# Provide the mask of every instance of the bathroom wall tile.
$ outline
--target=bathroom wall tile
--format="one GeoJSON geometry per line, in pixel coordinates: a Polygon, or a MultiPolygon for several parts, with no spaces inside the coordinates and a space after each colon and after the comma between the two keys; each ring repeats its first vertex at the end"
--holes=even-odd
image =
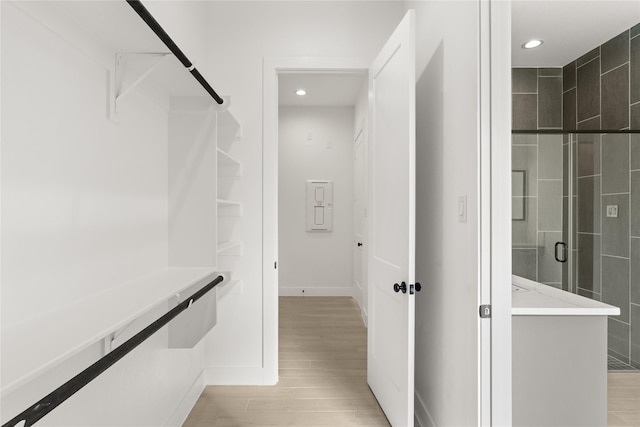
{"type": "Polygon", "coordinates": [[[562,233],[560,232],[538,232],[538,281],[544,283],[558,283],[562,281],[562,263],[556,261],[554,253],[555,247],[555,243],[561,241],[562,233]]]}
{"type": "Polygon", "coordinates": [[[563,68],[559,67],[549,67],[545,68],[538,68],[538,76],[548,76],[562,77],[563,72],[563,68]]]}
{"type": "Polygon", "coordinates": [[[534,134],[513,134],[512,137],[512,145],[536,145],[537,141],[538,135],[534,134]]]}
{"type": "Polygon", "coordinates": [[[560,232],[562,228],[562,181],[558,180],[552,181],[538,181],[538,231],[556,231],[560,232]]]}
{"type": "Polygon", "coordinates": [[[629,259],[612,257],[602,255],[602,301],[621,308],[621,314],[616,319],[626,323],[629,323],[629,293],[630,289],[629,282],[629,259]]]}
{"type": "Polygon", "coordinates": [[[574,88],[563,94],[563,130],[576,130],[576,89],[574,88]]]}
{"type": "Polygon", "coordinates": [[[631,106],[630,107],[630,129],[635,130],[640,130],[640,103],[637,103],[631,106]]]}
{"type": "Polygon", "coordinates": [[[634,37],[640,35],[640,23],[637,24],[630,28],[630,37],[634,37]]]}
{"type": "Polygon", "coordinates": [[[600,116],[596,116],[579,122],[578,121],[577,128],[577,129],[582,130],[597,130],[601,129],[601,128],[600,124],[601,120],[600,116]]]}
{"type": "Polygon", "coordinates": [[[621,129],[629,127],[629,65],[627,64],[602,75],[601,83],[601,106],[602,110],[601,117],[601,125],[603,129],[621,129]]]}
{"type": "Polygon", "coordinates": [[[630,39],[630,102],[633,103],[640,101],[640,37],[630,39]]]}
{"type": "Polygon", "coordinates": [[[600,243],[600,235],[578,233],[577,268],[577,282],[579,288],[600,294],[601,293],[600,272],[601,268],[600,243]]]}
{"type": "Polygon", "coordinates": [[[631,302],[635,304],[640,304],[640,238],[632,238],[631,241],[631,259],[630,257],[631,265],[630,277],[631,289],[631,302]]]}
{"type": "Polygon", "coordinates": [[[594,300],[599,301],[601,301],[601,295],[590,291],[579,288],[578,289],[577,294],[584,297],[594,300]]]}
{"type": "Polygon", "coordinates": [[[563,190],[563,196],[569,196],[569,160],[570,162],[569,155],[569,144],[563,144],[562,153],[562,168],[563,190]]]}
{"type": "Polygon", "coordinates": [[[600,48],[599,46],[583,55],[576,60],[576,63],[577,67],[580,67],[596,58],[600,55],[600,48]]]}
{"type": "Polygon", "coordinates": [[[607,134],[602,136],[601,149],[602,163],[602,194],[613,193],[620,193],[629,192],[629,135],[621,134],[607,134]]]}
{"type": "Polygon", "coordinates": [[[617,195],[602,195],[602,254],[623,257],[629,257],[629,194],[621,194],[617,195]],[[607,217],[606,210],[609,205],[618,206],[618,217],[607,217]]]}
{"type": "Polygon", "coordinates": [[[640,306],[631,304],[630,308],[631,314],[630,329],[630,356],[631,360],[637,363],[640,363],[640,306]]]}
{"type": "Polygon", "coordinates": [[[565,92],[572,88],[575,88],[576,84],[576,60],[562,67],[563,87],[563,92],[565,92]]]}
{"type": "Polygon", "coordinates": [[[512,93],[537,93],[537,68],[512,68],[512,93]]]}
{"type": "Polygon", "coordinates": [[[512,274],[536,281],[537,280],[536,271],[537,249],[512,249],[512,274]]]}
{"type": "Polygon", "coordinates": [[[570,290],[569,285],[569,276],[568,278],[569,269],[571,265],[569,262],[564,262],[566,263],[562,263],[562,284],[561,289],[565,291],[569,291],[570,290]]]}
{"type": "Polygon", "coordinates": [[[525,196],[537,196],[537,183],[538,175],[537,177],[538,161],[537,146],[534,145],[530,146],[516,146],[512,147],[512,170],[525,170],[525,196]]]}
{"type": "Polygon", "coordinates": [[[572,219],[574,226],[572,230],[572,247],[577,247],[577,240],[578,230],[577,226],[578,222],[578,205],[577,201],[578,199],[577,195],[571,197],[573,205],[572,206],[572,214],[573,218],[572,219]]]}
{"type": "Polygon", "coordinates": [[[631,172],[631,194],[630,209],[631,227],[630,232],[631,236],[640,237],[640,171],[631,172]]]}
{"type": "Polygon", "coordinates": [[[563,152],[562,135],[558,134],[559,135],[540,135],[538,152],[539,156],[538,177],[540,179],[562,179],[563,165],[563,152]]]}
{"type": "Polygon", "coordinates": [[[561,77],[538,77],[538,128],[555,128],[562,127],[562,81],[561,77]]]}
{"type": "Polygon", "coordinates": [[[533,197],[524,198],[524,204],[525,220],[512,220],[512,247],[516,248],[529,247],[535,247],[537,236],[537,198],[533,197]]]}
{"type": "Polygon", "coordinates": [[[578,220],[577,230],[581,232],[600,233],[600,176],[588,177],[578,179],[577,221],[578,220]]]}
{"type": "Polygon", "coordinates": [[[608,341],[609,353],[626,363],[629,361],[629,325],[624,323],[619,320],[619,316],[609,318],[608,323],[608,341]]]}
{"type": "Polygon", "coordinates": [[[577,120],[581,121],[600,115],[600,65],[599,58],[577,68],[577,120]]]}
{"type": "Polygon", "coordinates": [[[512,128],[516,130],[522,130],[537,129],[537,95],[521,94],[514,94],[512,97],[512,128]]]}
{"type": "Polygon", "coordinates": [[[629,31],[627,30],[606,42],[601,47],[601,73],[603,74],[625,63],[629,60],[629,31]]]}
{"type": "Polygon", "coordinates": [[[640,170],[640,134],[630,134],[631,153],[631,157],[630,166],[631,170],[640,170]]]}
{"type": "Polygon", "coordinates": [[[600,174],[600,168],[601,138],[600,134],[581,134],[577,136],[578,140],[577,147],[577,176],[588,176],[600,174]]]}

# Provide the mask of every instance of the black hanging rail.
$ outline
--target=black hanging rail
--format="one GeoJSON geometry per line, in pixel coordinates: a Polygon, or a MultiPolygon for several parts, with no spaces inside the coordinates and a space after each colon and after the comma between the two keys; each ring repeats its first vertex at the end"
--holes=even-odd
{"type": "Polygon", "coordinates": [[[141,18],[160,39],[192,75],[203,87],[217,103],[221,105],[225,102],[215,91],[171,38],[157,21],[145,7],[140,0],[126,0],[127,2],[141,18]]]}
{"type": "Polygon", "coordinates": [[[182,312],[224,280],[224,276],[220,275],[215,279],[142,330],[106,355],[27,409],[6,423],[1,427],[11,427],[18,426],[30,427],[89,383],[159,330],[182,312]]]}
{"type": "Polygon", "coordinates": [[[633,130],[628,129],[622,130],[603,129],[597,130],[574,130],[552,129],[540,129],[538,130],[512,130],[511,133],[514,134],[640,134],[640,130],[633,130]]]}

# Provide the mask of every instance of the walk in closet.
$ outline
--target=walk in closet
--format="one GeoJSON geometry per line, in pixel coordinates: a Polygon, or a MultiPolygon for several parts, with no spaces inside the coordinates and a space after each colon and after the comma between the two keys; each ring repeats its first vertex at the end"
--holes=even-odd
{"type": "Polygon", "coordinates": [[[115,348],[221,274],[225,280],[183,312],[172,323],[46,417],[37,425],[179,425],[202,389],[207,356],[204,335],[217,324],[216,307],[227,295],[242,292],[242,274],[235,269],[243,248],[237,232],[242,225],[242,203],[234,199],[234,187],[242,177],[242,163],[233,155],[233,146],[241,142],[241,125],[232,113],[228,96],[218,105],[196,67],[175,55],[126,0],[98,2],[2,2],[2,332],[1,362],[2,424],[115,348]]]}

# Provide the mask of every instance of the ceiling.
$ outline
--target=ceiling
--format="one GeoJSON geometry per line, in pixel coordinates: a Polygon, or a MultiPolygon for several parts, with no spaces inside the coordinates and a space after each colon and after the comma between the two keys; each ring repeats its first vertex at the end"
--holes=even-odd
{"type": "MultiPolygon", "coordinates": [[[[629,28],[640,22],[640,0],[513,0],[512,5],[512,65],[516,67],[561,67],[574,60],[629,28]],[[521,48],[522,43],[534,38],[544,39],[544,44],[539,48],[527,50],[521,48]]],[[[284,73],[279,75],[279,106],[353,106],[365,79],[365,73],[337,73],[284,73]],[[303,87],[308,93],[304,96],[296,96],[295,91],[303,87]]]]}
{"type": "Polygon", "coordinates": [[[284,73],[279,75],[278,85],[280,106],[351,106],[355,105],[359,92],[365,80],[365,73],[352,73],[336,72],[334,73],[284,73]],[[305,89],[308,93],[304,96],[295,95],[295,91],[301,88],[305,89]]]}
{"type": "Polygon", "coordinates": [[[512,65],[519,67],[559,67],[567,64],[636,24],[640,23],[640,0],[602,0],[598,1],[572,0],[514,0],[512,4],[512,65]],[[520,48],[523,43],[534,38],[543,39],[545,44],[535,49],[527,50],[520,48]]]}

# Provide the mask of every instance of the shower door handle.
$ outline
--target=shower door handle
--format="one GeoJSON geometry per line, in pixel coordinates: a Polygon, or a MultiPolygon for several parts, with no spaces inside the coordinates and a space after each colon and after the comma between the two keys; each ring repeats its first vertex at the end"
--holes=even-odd
{"type": "Polygon", "coordinates": [[[567,262],[567,247],[566,243],[562,242],[555,242],[554,254],[556,261],[563,263],[567,262]]]}

